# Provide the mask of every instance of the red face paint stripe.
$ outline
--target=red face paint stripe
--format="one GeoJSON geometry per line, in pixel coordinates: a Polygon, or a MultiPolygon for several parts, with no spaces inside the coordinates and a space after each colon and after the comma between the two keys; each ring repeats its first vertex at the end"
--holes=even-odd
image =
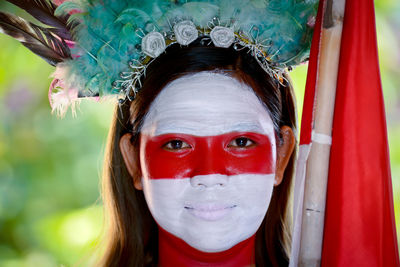
{"type": "Polygon", "coordinates": [[[151,179],[170,178],[190,178],[198,175],[219,174],[227,175],[248,174],[270,174],[275,172],[275,162],[273,162],[273,155],[274,151],[268,136],[251,132],[235,132],[221,135],[202,137],[184,134],[167,134],[155,137],[151,137],[144,135],[141,136],[140,146],[141,152],[141,166],[151,179]],[[189,144],[187,148],[175,150],[168,150],[165,145],[172,140],[178,140],[189,144]],[[236,139],[242,137],[250,139],[254,144],[243,148],[235,146],[230,146],[231,142],[236,139]]]}

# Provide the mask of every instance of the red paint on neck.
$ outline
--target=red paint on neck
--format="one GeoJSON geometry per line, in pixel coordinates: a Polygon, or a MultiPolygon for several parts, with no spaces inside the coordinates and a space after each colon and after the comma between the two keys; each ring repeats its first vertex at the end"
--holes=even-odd
{"type": "Polygon", "coordinates": [[[160,227],[159,228],[159,267],[198,267],[203,266],[226,267],[238,267],[251,266],[255,264],[254,258],[255,244],[255,235],[254,235],[248,239],[241,242],[230,249],[222,252],[214,253],[208,253],[200,251],[190,246],[182,240],[167,232],[160,227]]]}

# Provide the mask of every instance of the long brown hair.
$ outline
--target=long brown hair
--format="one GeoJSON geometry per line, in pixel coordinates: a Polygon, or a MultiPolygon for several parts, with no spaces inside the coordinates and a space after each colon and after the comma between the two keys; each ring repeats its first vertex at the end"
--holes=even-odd
{"type": "MultiPolygon", "coordinates": [[[[202,45],[200,39],[185,48],[173,44],[149,66],[142,82],[143,86],[133,102],[128,101],[116,107],[114,119],[110,129],[105,159],[103,183],[103,196],[108,224],[108,231],[106,235],[106,247],[101,266],[156,266],[158,259],[158,231],[157,226],[149,211],[142,191],[134,189],[133,179],[140,179],[140,173],[131,178],[126,168],[119,147],[120,138],[127,133],[132,133],[132,143],[138,150],[141,125],[150,105],[162,89],[171,81],[186,74],[204,71],[219,71],[236,78],[252,87],[255,93],[265,105],[272,119],[277,137],[280,142],[280,127],[286,125],[295,130],[296,124],[296,118],[293,94],[291,86],[287,81],[285,86],[277,82],[264,72],[252,56],[245,50],[237,51],[232,47],[228,49],[202,45]]],[[[256,249],[255,254],[256,266],[288,266],[288,252],[290,233],[287,223],[289,212],[288,205],[296,154],[296,150],[292,155],[285,171],[282,183],[274,188],[272,198],[266,215],[256,235],[256,249]]]]}

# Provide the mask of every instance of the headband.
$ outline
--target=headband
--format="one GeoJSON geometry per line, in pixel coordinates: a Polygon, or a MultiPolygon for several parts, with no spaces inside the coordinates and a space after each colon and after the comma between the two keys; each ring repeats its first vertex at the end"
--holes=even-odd
{"type": "Polygon", "coordinates": [[[141,88],[141,80],[145,76],[147,67],[170,46],[176,44],[187,46],[200,38],[202,45],[226,48],[232,47],[236,50],[246,49],[268,75],[282,83],[285,70],[303,62],[308,58],[318,0],[310,0],[154,0],[131,1],[127,0],[82,0],[66,1],[59,6],[47,0],[6,0],[24,9],[48,27],[38,26],[13,15],[0,12],[0,31],[15,38],[56,68],[49,93],[50,102],[59,115],[63,115],[69,106],[84,97],[103,97],[116,94],[121,101],[132,100],[141,88]]]}

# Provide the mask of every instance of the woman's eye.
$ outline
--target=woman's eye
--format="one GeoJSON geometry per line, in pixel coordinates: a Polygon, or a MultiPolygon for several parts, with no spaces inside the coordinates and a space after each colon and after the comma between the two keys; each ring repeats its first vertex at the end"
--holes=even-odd
{"type": "Polygon", "coordinates": [[[244,137],[240,137],[233,140],[229,143],[228,147],[237,147],[242,148],[254,146],[255,142],[248,138],[244,137]]]}
{"type": "Polygon", "coordinates": [[[186,149],[190,148],[190,145],[185,142],[181,140],[172,140],[168,142],[163,146],[164,149],[173,151],[177,150],[186,149]]]}

